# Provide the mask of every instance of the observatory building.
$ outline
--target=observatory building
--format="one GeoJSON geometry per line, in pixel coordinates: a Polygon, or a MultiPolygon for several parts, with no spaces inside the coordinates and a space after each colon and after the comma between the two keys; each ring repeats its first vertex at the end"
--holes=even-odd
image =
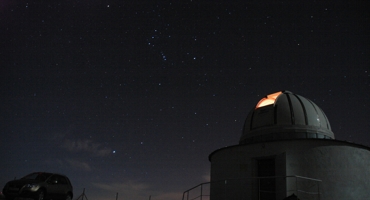
{"type": "Polygon", "coordinates": [[[210,200],[240,200],[244,199],[261,200],[282,200],[286,198],[296,196],[299,200],[312,199],[333,200],[344,199],[368,199],[370,195],[370,148],[362,145],[336,140],[328,119],[323,110],[310,100],[306,98],[288,91],[282,91],[268,95],[259,101],[252,109],[247,116],[242,134],[238,145],[218,149],[209,155],[211,166],[210,200]]]}

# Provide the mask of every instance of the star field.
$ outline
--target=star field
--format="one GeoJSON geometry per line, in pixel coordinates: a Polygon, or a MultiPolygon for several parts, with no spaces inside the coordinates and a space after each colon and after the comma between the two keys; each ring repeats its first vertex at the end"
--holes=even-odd
{"type": "Polygon", "coordinates": [[[145,1],[125,3],[120,1],[56,1],[45,3],[21,0],[17,2],[6,0],[0,3],[0,37],[1,115],[0,166],[1,170],[0,184],[35,171],[59,172],[69,176],[73,184],[76,198],[86,187],[86,195],[91,199],[102,200],[115,198],[117,191],[120,199],[146,199],[151,195],[152,200],[171,199],[181,199],[183,191],[210,179],[208,155],[214,150],[227,146],[238,144],[245,118],[258,101],[266,95],[281,90],[288,90],[314,101],[327,115],[336,138],[370,146],[369,126],[370,112],[370,34],[368,5],[361,1],[302,2],[288,1],[200,1],[196,0],[178,1],[145,1]]]}

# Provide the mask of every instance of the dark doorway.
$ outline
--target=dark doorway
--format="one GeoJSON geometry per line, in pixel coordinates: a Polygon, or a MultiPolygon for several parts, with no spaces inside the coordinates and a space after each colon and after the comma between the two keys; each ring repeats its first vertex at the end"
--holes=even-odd
{"type": "Polygon", "coordinates": [[[275,178],[273,178],[275,175],[275,158],[269,158],[267,159],[259,159],[257,160],[258,170],[258,177],[261,177],[259,181],[259,194],[260,200],[276,200],[276,189],[275,178]],[[272,177],[270,178],[261,178],[263,177],[272,177]]]}

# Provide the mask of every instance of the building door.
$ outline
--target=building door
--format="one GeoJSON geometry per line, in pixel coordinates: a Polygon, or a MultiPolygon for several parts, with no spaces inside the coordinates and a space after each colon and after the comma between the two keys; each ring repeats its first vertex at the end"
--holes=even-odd
{"type": "Polygon", "coordinates": [[[257,161],[258,169],[259,185],[259,200],[276,200],[276,189],[275,178],[273,178],[275,175],[275,158],[270,158],[266,159],[258,159],[257,161]],[[272,178],[267,178],[270,177],[272,178]]]}

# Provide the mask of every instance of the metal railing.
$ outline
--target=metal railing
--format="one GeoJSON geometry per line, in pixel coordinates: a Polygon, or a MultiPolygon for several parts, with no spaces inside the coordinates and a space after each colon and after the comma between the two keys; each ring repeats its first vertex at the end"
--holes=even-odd
{"type": "Polygon", "coordinates": [[[183,193],[183,197],[182,200],[185,200],[185,196],[186,196],[186,200],[193,200],[197,199],[202,200],[209,200],[210,196],[210,183],[212,182],[206,182],[204,183],[198,184],[198,185],[191,188],[187,190],[183,193]]]}
{"type": "MultiPolygon", "coordinates": [[[[249,193],[239,195],[238,199],[268,199],[265,195],[271,195],[275,196],[278,195],[286,197],[294,193],[296,195],[302,200],[307,199],[320,200],[320,186],[321,180],[301,176],[293,175],[291,176],[258,177],[254,177],[239,179],[230,179],[208,182],[202,183],[187,190],[183,194],[182,200],[210,200],[211,196],[211,187],[217,188],[217,194],[214,193],[215,196],[224,196],[224,199],[233,199],[229,195],[238,195],[237,192],[249,191],[249,193]],[[268,190],[272,187],[265,187],[267,182],[271,182],[274,188],[273,190],[268,190]]],[[[223,199],[219,197],[215,199],[223,199]]]]}

